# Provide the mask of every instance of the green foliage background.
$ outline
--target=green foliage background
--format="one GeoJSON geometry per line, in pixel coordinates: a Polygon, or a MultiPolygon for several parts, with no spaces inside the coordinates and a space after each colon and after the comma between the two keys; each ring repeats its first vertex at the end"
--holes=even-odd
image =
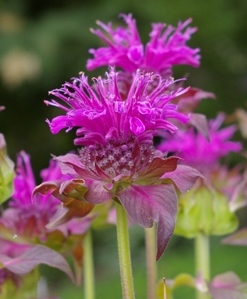
{"type": "MultiPolygon", "coordinates": [[[[245,108],[247,95],[247,44],[246,40],[247,20],[247,0],[210,0],[204,1],[186,0],[155,0],[151,1],[143,0],[94,0],[86,1],[72,0],[68,1],[50,0],[6,0],[0,2],[0,106],[5,106],[5,111],[1,112],[1,124],[0,131],[4,134],[7,141],[9,154],[14,161],[19,150],[24,150],[31,154],[34,168],[36,175],[43,168],[47,166],[51,154],[60,155],[74,149],[73,142],[73,133],[62,132],[57,135],[52,135],[45,121],[46,117],[50,119],[57,114],[56,108],[44,106],[43,100],[48,98],[48,91],[57,87],[82,71],[87,72],[85,68],[86,61],[90,56],[87,49],[99,46],[100,41],[88,31],[90,27],[96,27],[95,20],[119,22],[118,13],[132,13],[137,20],[138,25],[143,41],[147,41],[151,22],[161,22],[176,25],[179,20],[185,20],[192,17],[193,21],[192,25],[198,27],[198,32],[193,35],[190,46],[201,48],[202,59],[200,68],[179,67],[175,69],[175,78],[190,74],[186,84],[216,93],[217,99],[203,101],[198,109],[210,117],[214,117],[220,110],[230,114],[238,107],[245,108]],[[23,57],[28,60],[27,65],[30,74],[26,76],[23,67],[18,67],[23,61],[23,57]]],[[[110,255],[113,260],[110,267],[108,263],[109,255],[96,248],[96,260],[99,278],[112,271],[114,277],[118,271],[114,267],[116,260],[115,256],[110,255]]],[[[192,267],[192,257],[187,260],[188,255],[183,259],[176,258],[176,253],[183,257],[184,251],[178,251],[173,255],[173,249],[168,251],[167,260],[169,269],[168,274],[175,275],[175,270],[181,267],[192,267]],[[177,262],[175,266],[169,265],[169,261],[177,262]]],[[[112,235],[98,233],[96,239],[97,248],[101,247],[102,241],[108,252],[114,250],[109,245],[112,241],[112,235]]],[[[139,256],[139,251],[143,246],[143,238],[139,236],[139,243],[135,245],[134,257],[137,263],[141,264],[143,253],[139,256]]],[[[143,278],[143,265],[140,269],[142,286],[138,287],[145,290],[145,282],[143,278]]],[[[109,298],[103,295],[104,281],[97,292],[102,291],[102,298],[109,298]]],[[[57,287],[61,293],[66,292],[58,282],[57,287]]],[[[161,265],[161,275],[168,275],[165,269],[161,265]]],[[[171,248],[176,248],[176,241],[172,241],[171,248]]],[[[71,295],[64,294],[64,298],[72,298],[71,295]]],[[[98,73],[87,73],[91,77],[98,73]]],[[[219,264],[217,256],[214,261],[219,264]]],[[[97,72],[102,73],[104,68],[97,72]]],[[[232,251],[229,255],[231,260],[232,251]]],[[[112,287],[110,282],[108,288],[112,287]]]]}

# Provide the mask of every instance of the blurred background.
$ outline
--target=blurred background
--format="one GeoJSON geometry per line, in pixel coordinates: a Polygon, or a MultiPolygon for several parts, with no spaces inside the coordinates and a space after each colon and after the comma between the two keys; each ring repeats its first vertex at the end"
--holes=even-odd
{"type": "MultiPolygon", "coordinates": [[[[247,0],[212,0],[204,1],[186,0],[155,0],[151,1],[143,0],[69,0],[46,0],[1,0],[0,5],[0,105],[6,108],[1,114],[1,124],[0,131],[4,134],[7,141],[9,154],[14,161],[18,152],[23,149],[31,154],[34,170],[37,175],[42,168],[47,167],[50,154],[61,155],[72,149],[73,134],[62,132],[57,135],[52,135],[45,121],[46,117],[50,119],[58,113],[55,108],[45,106],[43,100],[48,98],[48,91],[58,87],[81,71],[86,71],[85,63],[90,56],[87,49],[99,46],[100,40],[89,32],[89,28],[96,27],[95,20],[119,22],[118,14],[131,12],[136,19],[143,42],[147,41],[151,22],[163,22],[175,26],[179,20],[193,19],[192,25],[198,27],[198,32],[194,34],[189,44],[193,47],[201,48],[202,59],[200,68],[179,67],[175,68],[175,78],[189,74],[187,84],[215,93],[217,99],[203,101],[198,109],[209,117],[214,117],[220,110],[230,114],[238,107],[246,108],[247,96],[247,0]]],[[[104,290],[108,286],[118,285],[116,276],[118,272],[117,257],[115,245],[114,227],[111,232],[95,232],[96,247],[95,254],[100,285],[98,291],[102,298],[108,298],[106,290],[104,297],[104,290]],[[104,280],[106,272],[110,278],[104,280]]],[[[170,245],[167,254],[160,264],[162,276],[173,276],[181,272],[193,271],[193,261],[191,253],[192,242],[174,237],[170,245]]],[[[143,237],[140,229],[133,230],[135,242],[133,246],[134,264],[140,271],[140,283],[138,288],[145,298],[145,283],[143,271],[143,237]]],[[[78,298],[78,296],[68,295],[66,290],[76,289],[68,283],[63,289],[53,276],[60,277],[49,269],[50,279],[54,278],[54,284],[60,292],[61,298],[78,298]]],[[[116,292],[111,298],[120,298],[120,285],[116,292]]],[[[220,264],[216,256],[214,261],[216,266],[220,264]]],[[[230,258],[234,253],[228,248],[230,258]]],[[[92,77],[98,73],[87,73],[92,77]]],[[[244,276],[247,281],[247,274],[243,270],[244,276]]],[[[215,244],[217,253],[218,240],[215,244]]]]}

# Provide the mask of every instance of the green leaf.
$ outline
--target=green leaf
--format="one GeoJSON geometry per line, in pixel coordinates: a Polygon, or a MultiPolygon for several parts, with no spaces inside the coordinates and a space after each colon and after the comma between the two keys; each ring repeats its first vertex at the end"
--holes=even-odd
{"type": "Polygon", "coordinates": [[[14,163],[10,159],[7,154],[6,145],[4,137],[1,133],[0,135],[0,204],[7,200],[11,195],[13,191],[14,168],[14,163]]]}

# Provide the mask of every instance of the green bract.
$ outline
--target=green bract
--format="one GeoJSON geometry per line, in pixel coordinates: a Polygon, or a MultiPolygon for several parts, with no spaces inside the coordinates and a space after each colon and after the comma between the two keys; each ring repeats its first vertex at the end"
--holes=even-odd
{"type": "Polygon", "coordinates": [[[6,145],[4,137],[1,133],[0,135],[0,204],[7,200],[11,195],[13,191],[14,168],[14,164],[10,159],[7,154],[6,145]]]}
{"type": "Polygon", "coordinates": [[[230,233],[236,230],[238,226],[238,220],[235,214],[230,211],[228,200],[226,196],[219,192],[210,190],[204,186],[198,189],[194,189],[186,193],[181,194],[179,202],[179,208],[177,221],[175,231],[176,234],[189,238],[193,238],[199,233],[203,233],[207,235],[222,235],[230,233]]]}

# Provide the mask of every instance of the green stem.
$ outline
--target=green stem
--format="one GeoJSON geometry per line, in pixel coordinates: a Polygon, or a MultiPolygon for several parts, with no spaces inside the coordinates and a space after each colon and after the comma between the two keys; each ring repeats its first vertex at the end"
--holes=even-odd
{"type": "MultiPolygon", "coordinates": [[[[210,279],[210,247],[209,236],[206,235],[202,233],[198,233],[197,237],[195,239],[195,255],[196,261],[195,259],[196,265],[196,275],[201,275],[203,281],[209,281],[210,279]]],[[[207,292],[205,292],[201,291],[197,291],[197,299],[210,299],[210,297],[207,292]]],[[[206,291],[206,285],[205,287],[205,291],[206,291]]]]}
{"type": "Polygon", "coordinates": [[[87,299],[93,299],[95,298],[95,294],[94,275],[94,269],[93,256],[92,239],[92,235],[90,229],[86,234],[84,238],[84,248],[83,246],[84,252],[83,258],[84,262],[83,264],[84,268],[84,298],[87,299]]]}
{"type": "Polygon", "coordinates": [[[129,237],[128,224],[127,215],[124,209],[121,204],[117,203],[116,204],[117,227],[118,254],[119,255],[120,277],[121,277],[122,293],[123,299],[134,299],[135,297],[132,271],[130,251],[129,237]]]}
{"type": "Polygon", "coordinates": [[[145,229],[146,239],[146,257],[147,277],[147,298],[150,299],[154,299],[156,296],[156,280],[157,272],[156,251],[156,227],[154,224],[153,227],[145,229]]]}

